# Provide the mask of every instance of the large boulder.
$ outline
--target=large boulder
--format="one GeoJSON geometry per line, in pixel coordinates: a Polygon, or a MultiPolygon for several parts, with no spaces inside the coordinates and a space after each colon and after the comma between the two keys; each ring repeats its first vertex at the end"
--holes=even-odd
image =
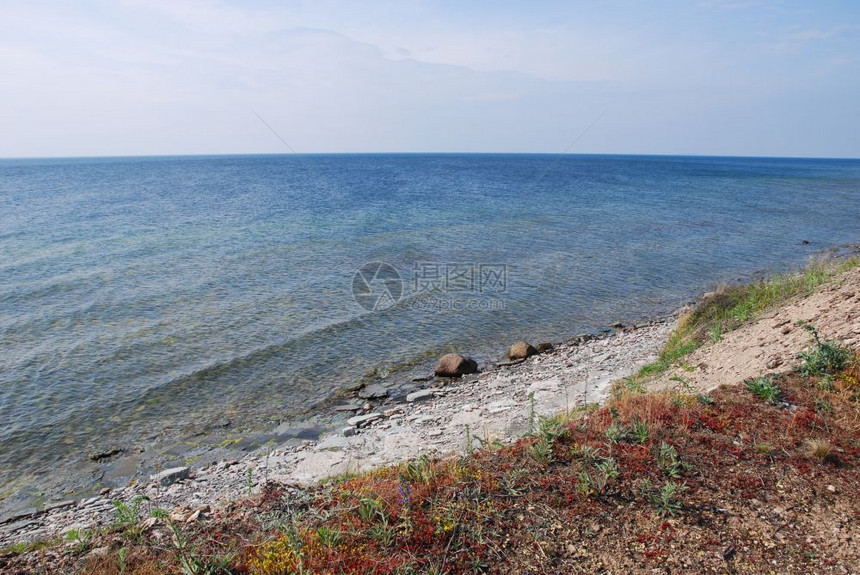
{"type": "Polygon", "coordinates": [[[470,357],[454,353],[449,353],[440,358],[435,368],[435,375],[442,377],[456,377],[477,372],[477,362],[470,357]]]}
{"type": "Polygon", "coordinates": [[[509,351],[508,355],[511,360],[515,360],[524,359],[538,353],[537,349],[530,344],[524,341],[520,341],[512,345],[509,351]]]}

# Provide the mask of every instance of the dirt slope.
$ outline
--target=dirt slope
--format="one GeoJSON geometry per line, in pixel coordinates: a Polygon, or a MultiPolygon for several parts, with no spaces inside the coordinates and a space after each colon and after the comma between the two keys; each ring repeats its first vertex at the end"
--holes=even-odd
{"type": "Polygon", "coordinates": [[[652,383],[653,389],[682,388],[689,386],[696,390],[708,391],[725,384],[736,384],[766,372],[786,373],[798,365],[797,352],[812,343],[811,333],[798,325],[798,320],[806,321],[817,327],[823,340],[835,340],[856,350],[860,345],[860,267],[846,272],[833,282],[822,286],[812,295],[781,307],[776,311],[723,336],[719,342],[706,345],[683,359],[680,365],[673,368],[652,383]]]}

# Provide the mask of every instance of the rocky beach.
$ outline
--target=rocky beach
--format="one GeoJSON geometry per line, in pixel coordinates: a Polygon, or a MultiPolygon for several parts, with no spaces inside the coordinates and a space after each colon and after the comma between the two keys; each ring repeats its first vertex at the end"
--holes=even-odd
{"type": "Polygon", "coordinates": [[[310,485],[332,476],[358,473],[426,455],[436,457],[467,452],[493,442],[507,443],[523,436],[543,417],[606,399],[611,383],[636,371],[641,366],[653,360],[674,325],[674,317],[628,327],[617,324],[614,329],[597,334],[585,334],[560,344],[536,346],[544,351],[526,358],[484,365],[482,371],[459,378],[429,377],[425,382],[413,382],[415,390],[404,396],[388,397],[388,392],[376,383],[350,393],[331,410],[349,416],[343,428],[330,431],[317,440],[292,439],[282,444],[270,443],[241,458],[212,461],[202,467],[193,465],[167,469],[153,476],[135,477],[125,488],[105,489],[99,494],[82,498],[46,502],[43,509],[17,514],[0,524],[0,546],[61,536],[70,531],[110,525],[115,521],[117,505],[143,504],[149,509],[169,509],[184,521],[194,521],[211,512],[213,506],[258,493],[267,481],[296,486],[310,485]]]}

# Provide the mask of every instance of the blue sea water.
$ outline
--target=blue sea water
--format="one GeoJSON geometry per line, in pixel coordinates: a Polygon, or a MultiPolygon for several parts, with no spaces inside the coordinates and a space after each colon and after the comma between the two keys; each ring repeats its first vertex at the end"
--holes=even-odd
{"type": "Polygon", "coordinates": [[[550,340],[666,312],[717,283],[802,264],[819,249],[860,241],[860,160],[833,160],[687,157],[586,156],[498,155],[321,155],[1,160],[0,169],[0,486],[23,474],[37,475],[80,460],[91,446],[111,440],[142,443],[159,433],[178,432],[189,422],[215,421],[227,415],[249,427],[265,427],[316,405],[369,374],[398,378],[425,369],[434,355],[453,348],[488,358],[516,339],[550,340]],[[401,275],[403,293],[394,306],[367,312],[353,297],[355,273],[366,262],[386,262],[401,275]],[[438,289],[433,295],[412,292],[431,285],[438,289]]]}

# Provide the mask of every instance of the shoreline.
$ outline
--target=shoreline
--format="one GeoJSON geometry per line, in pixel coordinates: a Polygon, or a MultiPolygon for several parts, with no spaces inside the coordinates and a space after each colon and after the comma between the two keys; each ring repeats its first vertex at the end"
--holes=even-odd
{"type": "Polygon", "coordinates": [[[256,449],[241,458],[217,460],[195,470],[185,466],[171,475],[165,471],[159,482],[144,478],[119,489],[103,488],[97,496],[48,503],[42,510],[18,514],[0,521],[0,546],[61,536],[71,530],[110,525],[114,518],[114,501],[130,503],[143,496],[151,508],[183,508],[193,513],[258,492],[268,480],[291,485],[308,485],[338,474],[358,473],[423,456],[442,457],[467,451],[489,441],[509,442],[520,438],[538,417],[551,415],[581,405],[604,400],[611,383],[630,374],[653,359],[673,327],[677,313],[661,319],[600,334],[577,336],[546,352],[521,361],[489,365],[484,371],[457,379],[433,378],[415,384],[418,391],[398,400],[369,406],[371,398],[346,400],[328,411],[356,413],[348,420],[356,425],[324,434],[316,440],[294,438],[276,445],[256,449]]]}

